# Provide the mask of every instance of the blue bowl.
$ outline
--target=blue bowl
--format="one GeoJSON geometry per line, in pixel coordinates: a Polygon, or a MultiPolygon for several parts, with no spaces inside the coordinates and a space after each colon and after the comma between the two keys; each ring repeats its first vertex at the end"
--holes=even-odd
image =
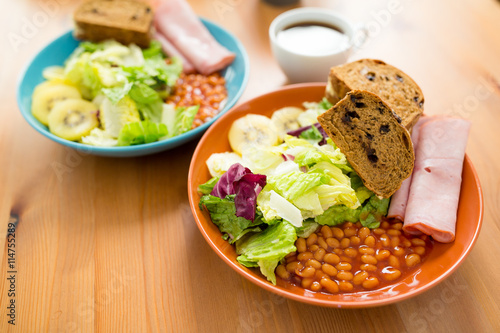
{"type": "Polygon", "coordinates": [[[37,54],[20,77],[17,92],[17,101],[22,114],[29,124],[39,132],[48,138],[63,145],[94,155],[114,157],[129,157],[147,155],[171,149],[201,136],[213,122],[234,106],[242,94],[247,84],[249,75],[249,63],[248,56],[243,46],[234,35],[213,22],[201,18],[202,22],[218,42],[229,50],[235,53],[236,57],[232,64],[225,69],[221,73],[225,79],[228,96],[226,105],[216,117],[208,122],[188,132],[172,138],[156,142],[133,146],[115,147],[97,147],[63,139],[52,134],[47,127],[34,118],[31,112],[32,93],[37,85],[45,80],[42,75],[43,70],[50,66],[58,65],[62,66],[66,60],[79,44],[79,41],[74,38],[71,30],[53,41],[37,54]]]}

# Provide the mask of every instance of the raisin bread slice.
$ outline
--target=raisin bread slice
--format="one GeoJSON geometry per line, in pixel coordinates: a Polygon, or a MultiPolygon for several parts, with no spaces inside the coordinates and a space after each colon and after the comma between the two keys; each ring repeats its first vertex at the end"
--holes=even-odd
{"type": "Polygon", "coordinates": [[[346,96],[330,109],[318,117],[318,121],[329,136],[345,155],[350,164],[361,178],[365,186],[380,197],[388,198],[399,188],[404,179],[411,175],[414,163],[414,152],[409,132],[400,124],[401,120],[389,107],[385,102],[376,95],[368,91],[352,90],[346,96]]]}
{"type": "Polygon", "coordinates": [[[97,42],[112,39],[126,45],[133,43],[141,47],[146,48],[150,45],[153,23],[153,12],[150,6],[143,2],[131,0],[122,0],[118,1],[108,0],[91,0],[83,3],[77,9],[74,14],[75,28],[74,34],[77,39],[97,42]]]}
{"type": "Polygon", "coordinates": [[[418,120],[423,111],[424,98],[423,93],[418,85],[406,74],[400,70],[380,60],[368,59],[363,59],[331,68],[326,91],[326,97],[331,103],[335,104],[347,94],[350,90],[365,90],[373,93],[381,97],[402,120],[402,125],[410,131],[413,126],[418,120]]]}

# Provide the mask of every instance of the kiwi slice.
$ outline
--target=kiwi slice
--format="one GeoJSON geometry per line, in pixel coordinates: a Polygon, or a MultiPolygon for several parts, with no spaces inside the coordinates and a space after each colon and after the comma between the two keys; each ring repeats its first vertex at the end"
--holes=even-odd
{"type": "Polygon", "coordinates": [[[48,123],[50,132],[62,138],[73,141],[80,140],[82,136],[88,135],[92,129],[96,128],[99,124],[97,113],[98,109],[96,105],[88,101],[81,99],[67,99],[56,104],[53,108],[48,117],[48,123]]]}
{"type": "Polygon", "coordinates": [[[34,91],[32,98],[32,115],[43,124],[48,126],[48,116],[55,105],[59,102],[69,99],[80,99],[81,95],[77,88],[67,85],[50,81],[45,81],[37,86],[34,91]]]}

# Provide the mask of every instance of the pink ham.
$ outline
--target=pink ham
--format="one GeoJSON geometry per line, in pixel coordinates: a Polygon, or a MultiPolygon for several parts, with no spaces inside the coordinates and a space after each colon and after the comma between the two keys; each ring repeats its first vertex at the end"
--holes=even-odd
{"type": "Polygon", "coordinates": [[[207,75],[222,69],[229,65],[235,59],[235,54],[229,51],[217,42],[196,15],[188,3],[184,0],[167,0],[160,3],[157,7],[155,17],[157,28],[194,66],[198,72],[207,75]]]}
{"type": "Polygon", "coordinates": [[[462,169],[468,135],[470,127],[470,122],[462,119],[448,118],[435,118],[421,126],[418,137],[415,166],[412,178],[405,215],[403,229],[410,234],[419,234],[424,233],[430,235],[437,241],[446,243],[454,240],[459,197],[460,193],[462,169]]]}
{"type": "MultiPolygon", "coordinates": [[[[391,199],[390,205],[387,217],[392,218],[396,218],[402,221],[404,221],[405,214],[412,176],[411,174],[408,178],[403,181],[400,187],[393,195],[391,199]]],[[[413,144],[414,152],[416,152],[418,141],[419,129],[422,124],[432,118],[428,117],[421,117],[415,125],[412,130],[411,138],[413,144]]]]}
{"type": "Polygon", "coordinates": [[[156,32],[154,38],[159,41],[162,46],[163,51],[169,56],[172,57],[174,56],[180,58],[182,62],[183,66],[183,72],[187,74],[195,72],[196,70],[193,64],[188,60],[185,57],[167,38],[158,32],[156,32]]]}
{"type": "MultiPolygon", "coordinates": [[[[391,199],[390,205],[387,217],[394,218],[404,221],[405,213],[413,174],[403,181],[400,188],[394,193],[391,199]]],[[[436,119],[442,116],[435,116],[431,117],[427,116],[422,116],[414,126],[412,130],[411,137],[415,154],[416,155],[417,148],[420,130],[420,127],[428,121],[436,119]]]]}

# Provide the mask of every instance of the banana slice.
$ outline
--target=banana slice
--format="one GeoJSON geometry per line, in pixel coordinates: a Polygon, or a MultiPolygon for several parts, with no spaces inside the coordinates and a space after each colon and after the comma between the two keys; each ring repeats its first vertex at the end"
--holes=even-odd
{"type": "Polygon", "coordinates": [[[81,99],[67,99],[56,104],[53,108],[48,117],[49,130],[54,134],[62,138],[73,141],[79,140],[83,136],[90,134],[91,130],[97,127],[99,123],[97,116],[97,106],[91,102],[81,99]]]}
{"type": "Polygon", "coordinates": [[[281,141],[288,131],[295,130],[301,127],[297,119],[304,111],[303,109],[296,107],[284,107],[274,112],[271,118],[278,131],[279,137],[281,141]]]}
{"type": "Polygon", "coordinates": [[[45,79],[49,81],[54,82],[64,83],[66,79],[65,74],[64,67],[60,66],[49,66],[43,70],[42,75],[45,79]]]}
{"type": "Polygon", "coordinates": [[[32,99],[32,115],[43,124],[48,126],[48,116],[54,106],[59,102],[68,99],[81,99],[81,94],[75,87],[51,81],[45,81],[37,86],[34,91],[32,99]]]}
{"type": "Polygon", "coordinates": [[[258,146],[263,147],[276,145],[278,142],[278,132],[271,119],[262,115],[253,114],[249,114],[235,121],[230,128],[228,137],[231,148],[236,152],[241,155],[244,149],[249,146],[258,146]]]}
{"type": "Polygon", "coordinates": [[[241,156],[233,152],[225,152],[223,153],[214,153],[207,159],[206,164],[212,177],[221,176],[234,164],[237,163],[243,164],[243,160],[242,160],[241,156]]]}

